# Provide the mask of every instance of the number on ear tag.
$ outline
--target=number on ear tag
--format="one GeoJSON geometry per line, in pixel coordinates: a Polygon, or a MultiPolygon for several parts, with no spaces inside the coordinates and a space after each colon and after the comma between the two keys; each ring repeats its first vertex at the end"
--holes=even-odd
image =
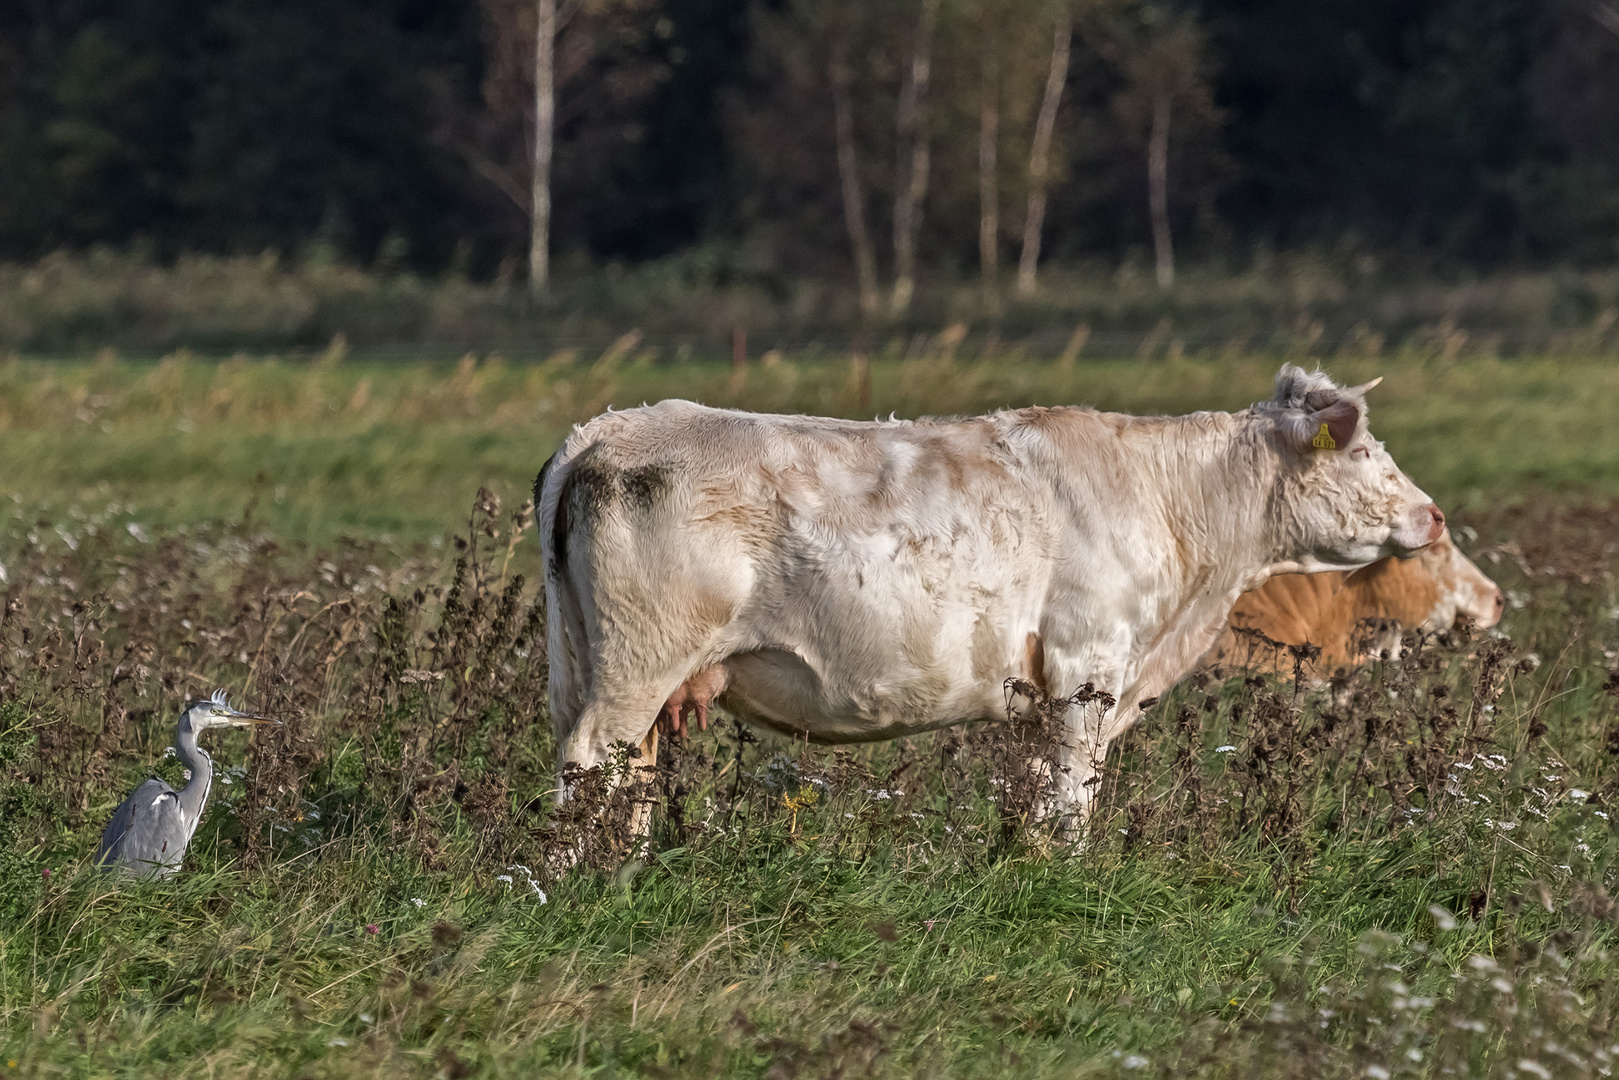
{"type": "Polygon", "coordinates": [[[1312,444],[1317,450],[1337,450],[1337,443],[1330,433],[1327,423],[1323,422],[1319,431],[1313,439],[1312,444]]]}

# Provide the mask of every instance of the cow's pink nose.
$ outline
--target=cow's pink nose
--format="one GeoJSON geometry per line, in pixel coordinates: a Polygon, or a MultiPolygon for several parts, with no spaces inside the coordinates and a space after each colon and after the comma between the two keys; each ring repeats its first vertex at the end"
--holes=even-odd
{"type": "Polygon", "coordinates": [[[1493,609],[1495,617],[1498,622],[1504,612],[1504,595],[1498,586],[1494,591],[1494,596],[1493,609]]]}
{"type": "Polygon", "coordinates": [[[1437,541],[1443,532],[1446,520],[1442,511],[1434,504],[1430,503],[1428,509],[1431,520],[1430,542],[1437,541]]]}

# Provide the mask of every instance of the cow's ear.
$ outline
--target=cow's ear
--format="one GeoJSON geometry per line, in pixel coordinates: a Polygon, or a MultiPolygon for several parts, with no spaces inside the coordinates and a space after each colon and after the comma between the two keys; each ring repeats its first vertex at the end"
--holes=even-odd
{"type": "Polygon", "coordinates": [[[1302,453],[1347,450],[1358,428],[1361,412],[1356,400],[1338,396],[1318,408],[1306,409],[1294,415],[1285,425],[1296,450],[1302,453]]]}
{"type": "Polygon", "coordinates": [[[1317,422],[1326,424],[1330,435],[1337,443],[1339,449],[1346,449],[1355,436],[1361,417],[1361,408],[1353,398],[1341,397],[1338,401],[1317,413],[1314,418],[1317,422]]]}

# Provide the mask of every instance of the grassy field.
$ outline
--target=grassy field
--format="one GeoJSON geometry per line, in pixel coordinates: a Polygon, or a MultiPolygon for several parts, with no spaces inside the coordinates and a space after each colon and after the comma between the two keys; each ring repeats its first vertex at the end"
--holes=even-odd
{"type": "MultiPolygon", "coordinates": [[[[528,367],[472,357],[439,365],[342,362],[205,362],[180,354],[152,364],[11,361],[0,365],[0,458],[14,465],[0,475],[0,493],[63,518],[116,504],[143,522],[175,525],[240,517],[251,502],[255,519],[279,539],[326,543],[346,534],[408,546],[454,529],[480,484],[518,502],[570,426],[602,411],[678,396],[718,405],[855,417],[965,413],[1026,404],[1084,403],[1139,414],[1239,408],[1268,395],[1277,358],[1051,362],[1020,361],[1016,354],[962,362],[939,346],[906,359],[878,357],[870,366],[868,391],[845,357],[756,363],[739,378],[726,364],[649,364],[628,350],[528,367]]],[[[1344,381],[1388,376],[1371,397],[1374,429],[1418,482],[1450,509],[1479,509],[1536,489],[1619,494],[1619,367],[1611,359],[1448,362],[1437,354],[1327,361],[1344,381]]]]}
{"type": "Polygon", "coordinates": [[[545,854],[575,840],[578,822],[549,816],[550,746],[532,529],[517,505],[568,426],[601,410],[676,395],[743,407],[871,416],[1075,401],[1140,412],[1239,407],[1267,394],[1277,357],[1033,364],[1013,356],[960,359],[944,344],[876,361],[865,379],[846,357],[782,359],[746,370],[649,362],[631,350],[528,368],[472,359],[440,366],[170,358],[158,364],[9,362],[0,368],[0,589],[0,1076],[340,1077],[353,1076],[1607,1076],[1619,1049],[1615,840],[1619,545],[1619,370],[1605,360],[1448,360],[1440,353],[1328,362],[1342,379],[1388,378],[1371,396],[1373,430],[1460,524],[1464,544],[1510,595],[1501,635],[1446,634],[1333,688],[1309,689],[1223,672],[1184,683],[1114,752],[1084,849],[1061,849],[1021,818],[1013,781],[1028,733],[1002,724],[833,755],[723,725],[666,761],[654,849],[642,859],[596,842],[582,871],[554,879],[545,854]],[[215,795],[180,878],[118,886],[84,867],[110,810],[146,774],[179,779],[166,747],[179,698],[216,685],[289,722],[270,737],[219,736],[215,795]]]}

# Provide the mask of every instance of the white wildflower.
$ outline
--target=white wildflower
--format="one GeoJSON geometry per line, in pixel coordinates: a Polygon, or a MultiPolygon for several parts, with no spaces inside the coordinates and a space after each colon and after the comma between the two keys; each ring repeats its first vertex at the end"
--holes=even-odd
{"type": "Polygon", "coordinates": [[[546,894],[534,880],[531,870],[523,864],[515,864],[505,867],[509,871],[520,871],[524,876],[527,884],[534,893],[538,903],[542,905],[548,903],[548,898],[546,894]]]}
{"type": "Polygon", "coordinates": [[[1237,748],[1233,745],[1227,744],[1216,748],[1215,752],[1222,754],[1234,752],[1237,748]]]}

